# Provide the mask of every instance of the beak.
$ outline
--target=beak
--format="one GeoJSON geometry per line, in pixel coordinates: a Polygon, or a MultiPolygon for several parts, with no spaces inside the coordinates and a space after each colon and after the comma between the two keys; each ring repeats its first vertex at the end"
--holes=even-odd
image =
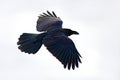
{"type": "Polygon", "coordinates": [[[72,31],[73,33],[74,34],[78,34],[76,35],[80,34],[76,31],[72,31]]]}

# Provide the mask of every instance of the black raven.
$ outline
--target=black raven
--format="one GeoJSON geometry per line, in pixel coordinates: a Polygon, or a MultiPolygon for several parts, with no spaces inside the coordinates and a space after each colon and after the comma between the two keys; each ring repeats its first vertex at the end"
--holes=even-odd
{"type": "Polygon", "coordinates": [[[79,34],[79,33],[70,29],[62,28],[62,23],[63,23],[61,19],[52,11],[52,12],[51,14],[48,10],[47,13],[44,13],[40,15],[37,21],[37,25],[36,27],[37,31],[41,32],[43,33],[37,34],[27,33],[23,33],[20,37],[18,42],[16,43],[20,46],[17,47],[23,52],[31,54],[31,53],[34,54],[39,50],[43,43],[46,47],[52,54],[54,56],[64,65],[64,68],[68,67],[69,71],[72,66],[73,71],[75,69],[75,65],[77,67],[79,66],[78,62],[82,63],[80,57],[82,57],[77,50],[73,42],[70,38],[67,37],[70,36],[73,34],[79,34]]]}

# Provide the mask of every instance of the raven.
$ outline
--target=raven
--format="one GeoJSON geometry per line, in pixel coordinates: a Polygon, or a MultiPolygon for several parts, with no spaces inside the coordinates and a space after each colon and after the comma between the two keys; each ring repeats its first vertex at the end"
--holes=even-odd
{"type": "Polygon", "coordinates": [[[73,42],[70,38],[67,37],[70,36],[73,34],[79,34],[79,33],[70,29],[62,28],[62,23],[63,23],[61,19],[52,11],[52,12],[51,14],[48,10],[47,13],[43,13],[38,16],[37,24],[36,27],[37,31],[38,31],[43,33],[38,34],[28,33],[23,33],[22,36],[21,34],[17,43],[19,49],[23,52],[30,54],[34,54],[41,48],[42,44],[44,44],[46,48],[47,48],[49,52],[51,52],[53,56],[55,56],[63,65],[65,69],[67,66],[69,71],[72,67],[73,70],[76,69],[74,68],[79,66],[78,62],[82,63],[80,57],[82,58],[82,57],[77,50],[73,42]]]}

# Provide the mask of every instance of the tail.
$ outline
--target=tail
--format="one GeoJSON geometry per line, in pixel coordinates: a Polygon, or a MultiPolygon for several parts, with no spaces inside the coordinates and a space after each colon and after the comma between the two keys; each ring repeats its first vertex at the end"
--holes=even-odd
{"type": "Polygon", "coordinates": [[[38,34],[24,33],[20,36],[18,43],[17,41],[17,45],[19,45],[19,47],[18,48],[23,52],[31,54],[31,53],[34,54],[39,50],[42,45],[42,41],[46,34],[47,33],[38,34]]]}

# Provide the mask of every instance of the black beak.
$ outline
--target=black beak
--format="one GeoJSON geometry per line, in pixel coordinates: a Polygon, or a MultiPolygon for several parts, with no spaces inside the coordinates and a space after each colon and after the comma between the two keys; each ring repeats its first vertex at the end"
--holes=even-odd
{"type": "Polygon", "coordinates": [[[78,34],[76,35],[80,34],[76,31],[72,31],[73,34],[78,34]]]}

